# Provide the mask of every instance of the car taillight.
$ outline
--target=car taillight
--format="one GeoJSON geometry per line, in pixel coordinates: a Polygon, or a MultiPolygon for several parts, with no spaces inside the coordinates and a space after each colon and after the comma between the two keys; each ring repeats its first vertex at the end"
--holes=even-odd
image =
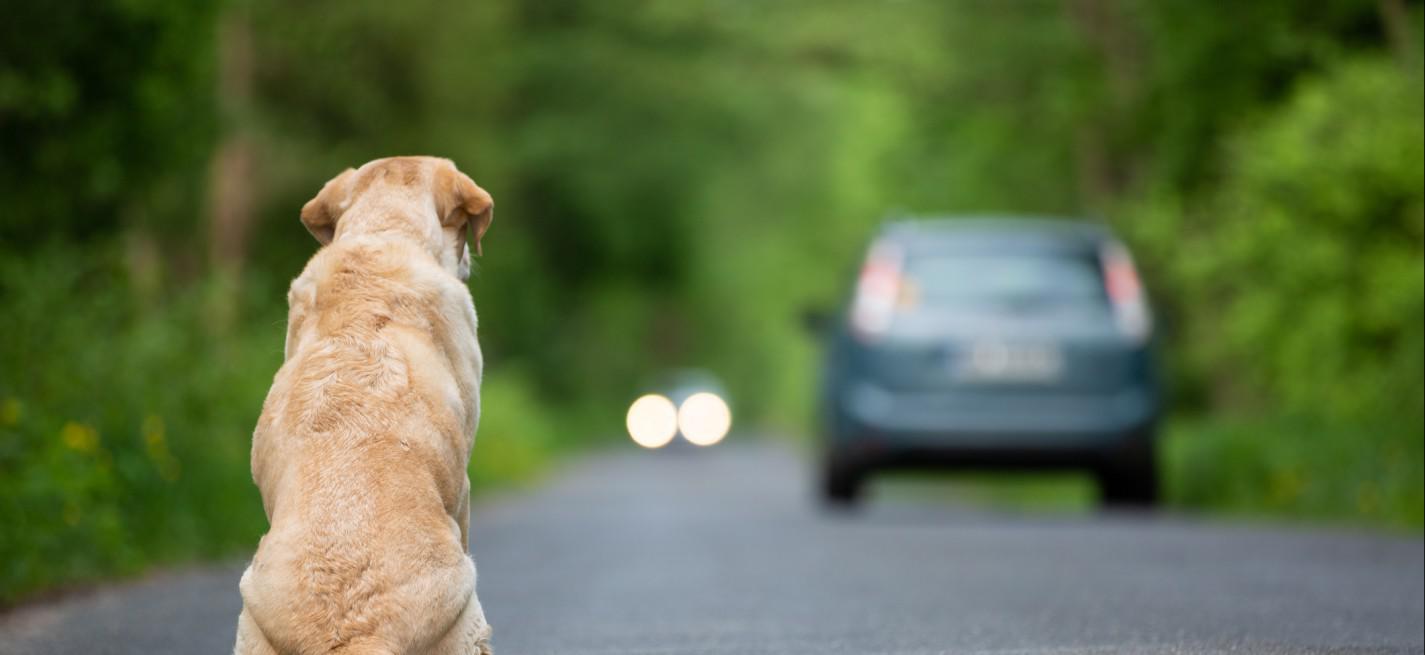
{"type": "Polygon", "coordinates": [[[1101,253],[1106,293],[1110,301],[1117,325],[1122,333],[1138,341],[1146,341],[1151,334],[1152,320],[1143,288],[1130,254],[1122,244],[1114,242],[1103,246],[1101,253]]]}
{"type": "Polygon", "coordinates": [[[890,243],[880,242],[871,248],[860,274],[851,313],[851,323],[855,333],[865,339],[881,335],[889,328],[900,298],[903,282],[901,272],[902,254],[899,248],[890,243]]]}

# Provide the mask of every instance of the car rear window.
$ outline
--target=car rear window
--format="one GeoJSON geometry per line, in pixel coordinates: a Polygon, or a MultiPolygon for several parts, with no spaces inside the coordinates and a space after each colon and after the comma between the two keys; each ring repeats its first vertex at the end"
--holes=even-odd
{"type": "Polygon", "coordinates": [[[1107,305],[1101,271],[1095,258],[1059,254],[957,254],[921,255],[910,258],[905,264],[906,290],[914,303],[924,306],[967,305],[1107,305]]]}

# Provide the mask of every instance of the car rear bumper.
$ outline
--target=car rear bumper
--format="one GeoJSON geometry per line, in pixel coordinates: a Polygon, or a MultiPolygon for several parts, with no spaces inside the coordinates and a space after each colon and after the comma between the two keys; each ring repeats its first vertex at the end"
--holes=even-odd
{"type": "Polygon", "coordinates": [[[890,391],[865,383],[844,389],[840,404],[843,411],[835,437],[840,447],[855,444],[887,451],[959,452],[992,454],[1005,452],[1010,459],[1037,452],[1048,454],[1108,450],[1143,432],[1157,419],[1158,399],[1150,387],[1134,386],[1111,392],[1035,392],[1030,390],[930,392],[890,391]]]}

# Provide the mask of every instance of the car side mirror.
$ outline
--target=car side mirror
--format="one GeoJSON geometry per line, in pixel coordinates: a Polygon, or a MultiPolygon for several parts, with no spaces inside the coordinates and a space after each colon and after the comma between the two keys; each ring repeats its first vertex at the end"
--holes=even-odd
{"type": "Polygon", "coordinates": [[[811,335],[817,337],[823,337],[830,333],[833,326],[833,313],[821,307],[809,307],[802,310],[800,316],[800,321],[804,330],[811,335]]]}

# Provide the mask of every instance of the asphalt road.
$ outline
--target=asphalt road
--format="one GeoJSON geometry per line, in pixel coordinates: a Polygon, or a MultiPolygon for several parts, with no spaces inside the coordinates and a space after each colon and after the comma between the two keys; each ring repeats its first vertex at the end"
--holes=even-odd
{"type": "MultiPolygon", "coordinates": [[[[1421,539],[1288,527],[1252,527],[1169,517],[1006,514],[965,506],[891,499],[853,516],[822,513],[810,500],[807,468],[788,452],[766,447],[724,446],[706,451],[675,453],[622,452],[573,464],[537,491],[484,500],[475,507],[473,529],[480,589],[501,655],[532,653],[943,653],[1046,654],[1113,653],[1421,653],[1425,607],[1421,539]]],[[[229,653],[240,603],[235,587],[241,563],[207,569],[172,573],[16,611],[0,619],[0,653],[60,655],[229,653]]]]}

